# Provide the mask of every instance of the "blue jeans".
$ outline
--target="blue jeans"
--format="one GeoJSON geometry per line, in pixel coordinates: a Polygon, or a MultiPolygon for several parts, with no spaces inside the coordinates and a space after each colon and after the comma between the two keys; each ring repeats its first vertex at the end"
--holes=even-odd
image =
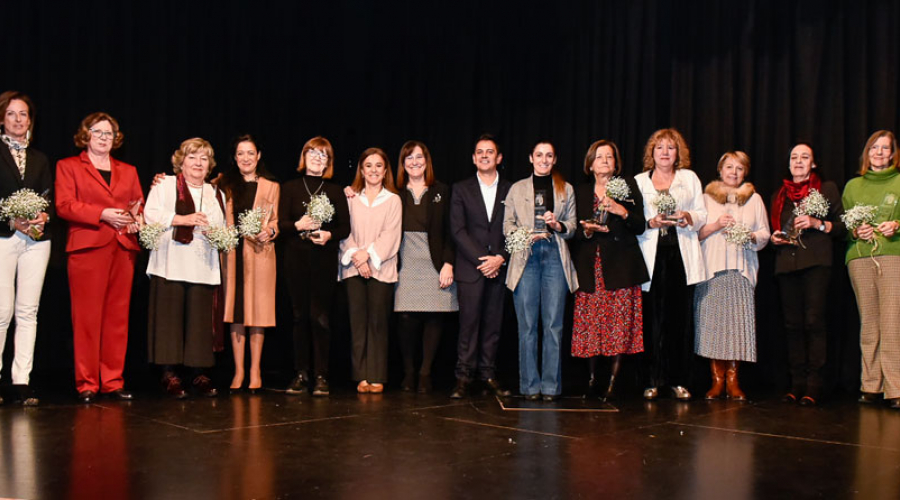
{"type": "Polygon", "coordinates": [[[557,244],[553,239],[539,241],[534,244],[522,276],[513,294],[518,325],[519,351],[520,392],[524,395],[542,394],[547,395],[559,395],[561,391],[561,374],[560,343],[562,335],[564,312],[567,290],[567,284],[557,244]],[[538,321],[539,313],[543,322],[543,344],[541,368],[538,372],[538,321]]]}

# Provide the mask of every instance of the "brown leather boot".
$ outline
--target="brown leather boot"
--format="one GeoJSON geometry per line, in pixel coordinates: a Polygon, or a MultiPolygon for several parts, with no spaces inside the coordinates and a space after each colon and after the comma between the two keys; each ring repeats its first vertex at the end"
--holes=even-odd
{"type": "Polygon", "coordinates": [[[746,401],[746,394],[739,388],[738,369],[739,361],[733,360],[727,361],[726,384],[726,389],[728,397],[736,401],[746,401]]]}
{"type": "Polygon", "coordinates": [[[712,387],[706,394],[706,399],[709,400],[717,399],[721,397],[725,389],[725,382],[726,362],[722,360],[711,359],[710,361],[712,378],[712,387]]]}

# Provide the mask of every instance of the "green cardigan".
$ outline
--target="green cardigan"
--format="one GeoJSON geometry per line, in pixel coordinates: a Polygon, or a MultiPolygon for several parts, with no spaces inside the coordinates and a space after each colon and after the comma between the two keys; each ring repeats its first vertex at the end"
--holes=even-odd
{"type": "MultiPolygon", "coordinates": [[[[884,170],[876,172],[871,170],[862,176],[853,179],[848,182],[843,192],[842,201],[845,211],[849,210],[857,205],[863,204],[877,207],[875,224],[890,220],[896,220],[900,219],[900,174],[894,166],[884,170]]],[[[853,234],[848,231],[848,244],[845,262],[862,257],[888,255],[900,255],[900,236],[895,234],[889,239],[877,233],[876,240],[878,244],[873,254],[873,244],[853,238],[853,234]]]]}

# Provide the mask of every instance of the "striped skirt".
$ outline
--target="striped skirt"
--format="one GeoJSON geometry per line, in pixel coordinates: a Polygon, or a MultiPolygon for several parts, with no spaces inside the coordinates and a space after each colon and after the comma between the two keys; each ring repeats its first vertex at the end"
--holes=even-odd
{"type": "Polygon", "coordinates": [[[753,285],[737,270],[724,270],[716,273],[712,279],[696,285],[694,300],[695,340],[695,353],[705,358],[756,362],[755,306],[753,285]]]}

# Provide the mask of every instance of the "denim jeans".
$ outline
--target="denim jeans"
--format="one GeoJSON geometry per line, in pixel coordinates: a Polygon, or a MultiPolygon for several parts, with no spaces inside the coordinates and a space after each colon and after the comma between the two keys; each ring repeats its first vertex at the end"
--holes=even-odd
{"type": "Polygon", "coordinates": [[[547,395],[559,395],[561,391],[561,372],[560,345],[562,334],[567,285],[557,243],[551,239],[536,242],[533,246],[521,279],[513,293],[519,333],[519,356],[520,392],[524,395],[542,394],[547,395]],[[543,326],[542,359],[540,373],[538,369],[538,318],[540,314],[543,326]]]}

